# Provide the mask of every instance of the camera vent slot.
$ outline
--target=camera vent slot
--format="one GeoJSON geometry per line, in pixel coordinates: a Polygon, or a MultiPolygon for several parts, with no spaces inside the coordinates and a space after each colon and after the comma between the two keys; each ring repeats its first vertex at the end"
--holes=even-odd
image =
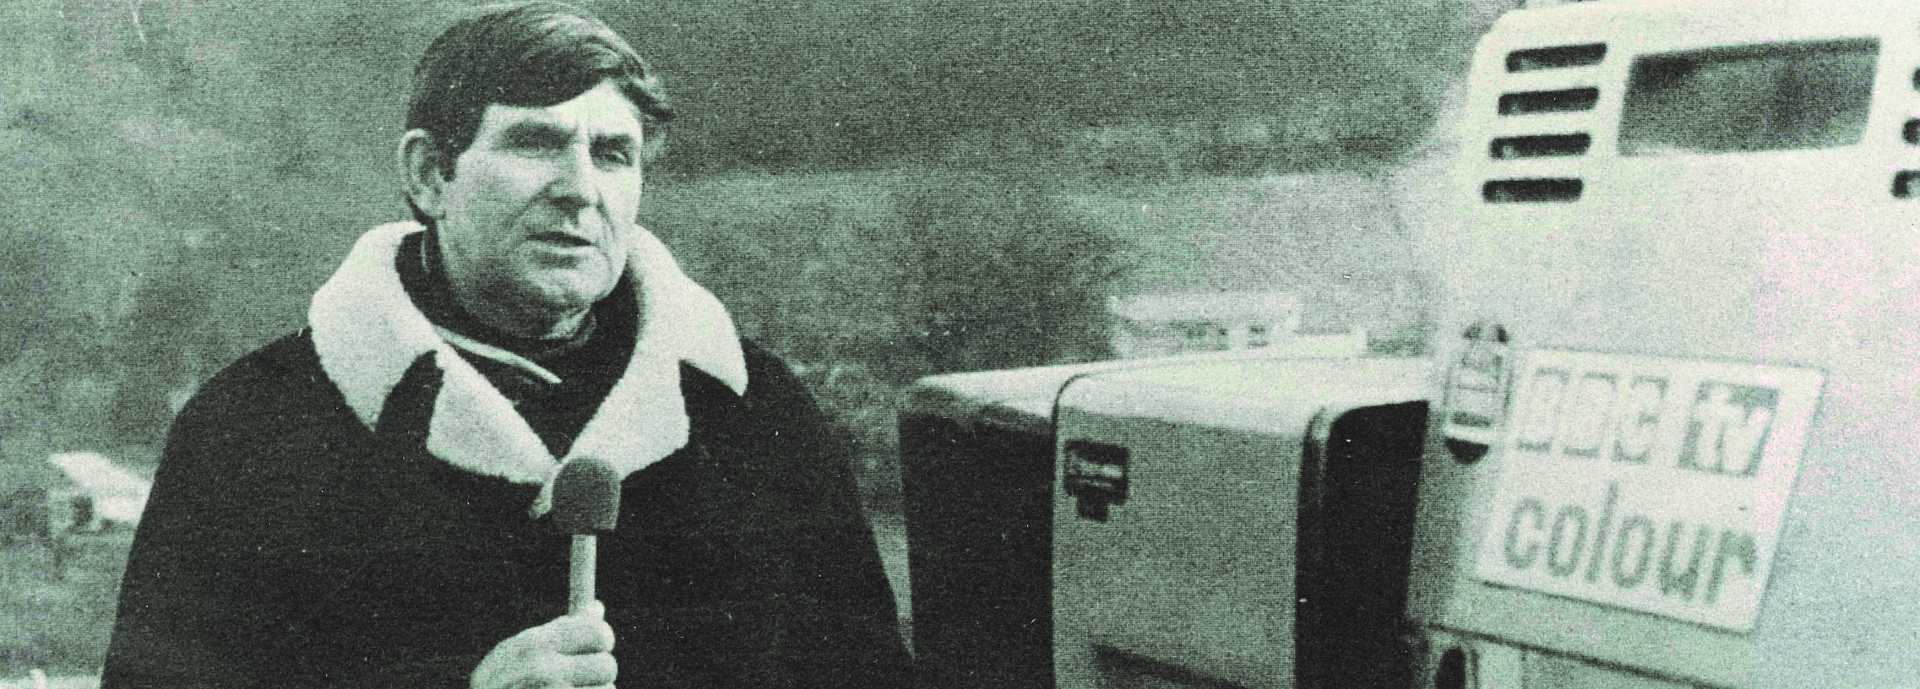
{"type": "Polygon", "coordinates": [[[1584,190],[1583,180],[1575,178],[1541,178],[1537,179],[1513,179],[1488,181],[1483,186],[1482,192],[1484,201],[1492,203],[1570,203],[1580,199],[1584,190]]]}
{"type": "Polygon", "coordinates": [[[1534,135],[1497,138],[1490,143],[1490,156],[1498,160],[1528,158],[1580,156],[1586,154],[1591,145],[1591,136],[1585,133],[1557,135],[1534,135]]]}
{"type": "Polygon", "coordinates": [[[1593,109],[1598,100],[1599,92],[1597,88],[1588,87],[1571,89],[1506,93],[1499,98],[1498,113],[1504,116],[1587,111],[1593,109]]]}
{"type": "Polygon", "coordinates": [[[1911,199],[1915,197],[1916,193],[1920,193],[1920,170],[1905,170],[1897,173],[1894,178],[1892,186],[1892,196],[1901,199],[1911,199]]]}
{"type": "Polygon", "coordinates": [[[1607,46],[1602,43],[1585,44],[1520,50],[1509,53],[1505,61],[1507,72],[1521,72],[1589,66],[1601,63],[1607,52],[1607,46]]]}

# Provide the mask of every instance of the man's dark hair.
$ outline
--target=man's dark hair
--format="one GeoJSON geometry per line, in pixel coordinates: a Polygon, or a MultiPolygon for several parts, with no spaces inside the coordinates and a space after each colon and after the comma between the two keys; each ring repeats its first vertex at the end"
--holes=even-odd
{"type": "MultiPolygon", "coordinates": [[[[661,79],[625,40],[586,10],[559,2],[540,0],[485,7],[455,22],[430,44],[416,67],[405,129],[424,129],[432,139],[442,174],[453,176],[455,159],[473,143],[485,109],[491,104],[525,107],[546,107],[565,102],[610,79],[635,107],[648,130],[642,158],[657,154],[663,141],[655,132],[673,115],[661,79]]],[[[415,206],[413,216],[424,224],[431,224],[415,206]]]]}

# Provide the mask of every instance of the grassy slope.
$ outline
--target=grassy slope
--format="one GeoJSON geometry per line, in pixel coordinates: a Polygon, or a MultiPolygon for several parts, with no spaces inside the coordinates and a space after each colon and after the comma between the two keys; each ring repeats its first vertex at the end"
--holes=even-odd
{"type": "Polygon", "coordinates": [[[43,668],[54,674],[95,672],[103,656],[116,602],[119,581],[131,533],[124,531],[70,538],[53,547],[41,544],[16,546],[0,555],[0,630],[7,632],[0,635],[0,678],[23,676],[32,668],[43,668]]]}

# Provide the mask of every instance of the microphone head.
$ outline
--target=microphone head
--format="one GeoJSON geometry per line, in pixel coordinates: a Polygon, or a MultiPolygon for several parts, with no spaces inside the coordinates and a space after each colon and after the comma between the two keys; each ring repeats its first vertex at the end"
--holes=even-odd
{"type": "Polygon", "coordinates": [[[595,457],[579,457],[563,465],[554,480],[551,515],[554,524],[564,532],[572,534],[587,534],[614,530],[618,516],[622,478],[605,460],[595,457]]]}

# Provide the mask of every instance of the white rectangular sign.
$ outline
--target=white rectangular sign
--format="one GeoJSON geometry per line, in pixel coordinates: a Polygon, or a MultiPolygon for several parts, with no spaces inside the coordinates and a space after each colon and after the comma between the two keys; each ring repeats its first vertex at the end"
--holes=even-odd
{"type": "Polygon", "coordinates": [[[1498,478],[1476,559],[1475,576],[1483,581],[1747,633],[1756,621],[1785,510],[1820,393],[1822,374],[1814,370],[1750,364],[1543,350],[1526,352],[1513,380],[1515,399],[1498,455],[1498,478]]]}

